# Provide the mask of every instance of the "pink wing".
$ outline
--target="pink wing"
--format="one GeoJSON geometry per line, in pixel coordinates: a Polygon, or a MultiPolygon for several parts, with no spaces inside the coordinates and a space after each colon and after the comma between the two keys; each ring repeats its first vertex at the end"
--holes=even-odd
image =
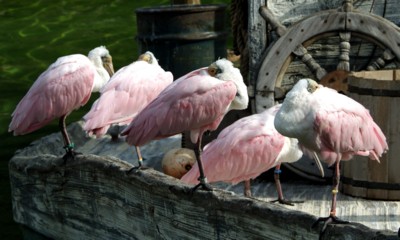
{"type": "Polygon", "coordinates": [[[49,66],[47,70],[41,74],[21,101],[20,101],[12,115],[12,120],[9,127],[9,132],[14,131],[14,135],[21,135],[29,133],[38,129],[46,125],[53,120],[67,114],[83,105],[89,100],[93,86],[96,71],[93,65],[87,57],[83,55],[77,54],[59,58],[56,62],[49,66]]]}
{"type": "Polygon", "coordinates": [[[382,153],[388,149],[385,137],[381,130],[373,120],[368,111],[363,106],[352,99],[340,94],[335,95],[335,99],[328,95],[332,93],[328,90],[320,93],[326,99],[322,101],[335,100],[328,103],[326,108],[317,111],[314,123],[314,128],[317,138],[317,143],[319,143],[322,157],[329,165],[333,164],[337,159],[346,160],[351,159],[353,155],[359,155],[368,156],[372,159],[378,160],[382,153]]]}
{"type": "Polygon", "coordinates": [[[237,90],[235,84],[230,81],[221,81],[207,75],[203,75],[199,73],[185,75],[189,78],[181,78],[177,80],[168,87],[135,118],[132,122],[122,133],[122,135],[127,135],[126,139],[129,144],[137,146],[143,145],[152,140],[170,136],[180,133],[184,131],[203,128],[213,130],[218,126],[228,107],[234,98],[237,90]]]}
{"type": "MultiPolygon", "coordinates": [[[[209,182],[225,181],[235,184],[244,180],[253,179],[265,171],[275,166],[277,162],[277,158],[283,147],[285,141],[283,136],[278,133],[273,126],[273,122],[266,122],[265,114],[256,114],[241,119],[226,128],[219,134],[218,138],[214,140],[205,147],[202,156],[202,161],[205,174],[209,182]]],[[[193,184],[198,183],[199,172],[197,162],[189,172],[184,175],[181,179],[182,181],[193,184]]]]}
{"type": "Polygon", "coordinates": [[[101,96],[93,105],[90,111],[84,117],[85,121],[84,130],[93,133],[98,137],[105,134],[111,124],[119,123],[120,125],[129,124],[136,115],[164,89],[173,81],[172,73],[166,72],[158,66],[155,66],[143,61],[137,61],[121,69],[114,75],[110,81],[101,91],[101,96]]]}

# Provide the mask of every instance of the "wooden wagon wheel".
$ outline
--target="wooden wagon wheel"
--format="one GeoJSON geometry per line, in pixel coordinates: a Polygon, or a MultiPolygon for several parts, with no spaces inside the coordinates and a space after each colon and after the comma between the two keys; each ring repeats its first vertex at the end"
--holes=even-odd
{"type": "Polygon", "coordinates": [[[348,72],[352,69],[350,65],[350,59],[351,43],[352,38],[359,38],[369,42],[381,49],[381,56],[377,56],[364,70],[368,70],[384,68],[388,61],[396,60],[400,60],[400,30],[396,25],[382,17],[367,13],[360,12],[353,10],[352,0],[344,0],[341,8],[334,10],[321,11],[301,21],[287,29],[281,24],[276,19],[266,6],[260,8],[260,13],[268,22],[280,38],[266,50],[258,72],[257,82],[255,88],[255,102],[253,112],[258,113],[275,104],[275,93],[277,88],[281,87],[283,77],[285,76],[287,70],[294,59],[300,60],[307,68],[311,76],[307,76],[317,80],[328,82],[330,77],[346,78],[348,72]],[[339,52],[336,58],[336,70],[330,71],[321,66],[315,58],[309,53],[308,49],[314,42],[337,35],[339,52]]]}
{"type": "MultiPolygon", "coordinates": [[[[299,22],[287,29],[281,24],[265,6],[260,8],[260,13],[280,38],[267,49],[262,59],[258,73],[255,89],[255,100],[253,112],[258,113],[274,105],[277,100],[289,90],[294,83],[301,78],[307,77],[315,79],[329,86],[330,80],[347,80],[347,75],[352,68],[350,56],[352,49],[351,41],[355,39],[363,39],[379,48],[378,55],[372,56],[367,65],[355,71],[364,70],[373,70],[387,67],[388,62],[397,62],[400,58],[400,30],[396,25],[382,17],[353,10],[352,0],[344,0],[341,8],[336,10],[321,11],[299,22]],[[312,57],[312,46],[322,40],[336,38],[336,50],[337,56],[333,57],[334,68],[320,64],[321,58],[312,57]],[[300,74],[292,74],[292,85],[283,86],[283,80],[288,74],[288,69],[297,61],[302,66],[296,69],[304,72],[300,74]]],[[[306,177],[317,180],[319,176],[317,168],[313,167],[313,161],[307,158],[306,160],[287,165],[292,170],[306,177]]],[[[340,83],[336,86],[330,86],[339,90],[346,91],[346,85],[340,83]]],[[[332,176],[332,171],[325,167],[326,177],[332,176]]]]}

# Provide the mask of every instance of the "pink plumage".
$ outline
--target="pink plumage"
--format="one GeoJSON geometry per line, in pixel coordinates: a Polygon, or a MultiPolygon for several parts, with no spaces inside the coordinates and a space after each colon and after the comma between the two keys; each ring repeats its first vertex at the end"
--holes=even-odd
{"type": "Polygon", "coordinates": [[[328,223],[333,222],[343,222],[336,217],[336,196],[338,192],[340,177],[340,160],[349,160],[355,155],[368,156],[370,159],[379,161],[379,157],[388,149],[386,138],[380,128],[374,121],[366,108],[354,100],[333,90],[318,84],[314,81],[310,79],[302,79],[297,82],[291,91],[287,94],[282,106],[278,112],[275,119],[275,127],[281,134],[290,137],[298,138],[299,144],[303,146],[305,152],[311,155],[314,152],[318,155],[329,165],[335,165],[335,172],[333,180],[332,201],[331,210],[328,218],[321,218],[317,221],[326,221],[322,231],[323,231],[328,223]]]}
{"type": "Polygon", "coordinates": [[[34,131],[48,124],[55,119],[59,118],[59,125],[64,142],[64,148],[66,152],[64,159],[75,156],[74,145],[71,141],[67,133],[65,119],[72,111],[87,103],[93,91],[99,91],[107,82],[114,72],[112,62],[112,58],[107,50],[103,45],[90,51],[87,57],[83,55],[79,54],[70,55],[58,58],[56,62],[50,65],[46,71],[42,73],[19,103],[12,114],[12,120],[9,126],[9,132],[13,131],[15,135],[23,135],[34,131]]]}
{"type": "Polygon", "coordinates": [[[83,117],[85,121],[84,130],[99,137],[106,133],[111,124],[126,125],[130,123],[142,109],[156,97],[163,90],[173,81],[172,73],[164,71],[158,64],[153,54],[147,52],[150,62],[143,60],[138,60],[116,72],[110,80],[107,85],[105,85],[101,91],[101,95],[98,100],[94,103],[90,111],[83,117]]]}
{"type": "Polygon", "coordinates": [[[300,144],[309,150],[317,152],[322,158],[322,160],[331,165],[337,161],[351,159],[353,155],[369,156],[371,159],[379,161],[379,158],[388,148],[385,136],[377,124],[374,122],[367,109],[357,102],[346,96],[338,93],[334,90],[315,83],[314,93],[307,90],[308,80],[300,80],[287,95],[281,109],[278,113],[275,120],[275,125],[278,131],[285,136],[298,138],[300,144]]]}
{"type": "MultiPolygon", "coordinates": [[[[245,87],[241,75],[238,81],[232,76],[228,75],[232,80],[223,80],[210,76],[205,67],[194,71],[186,75],[175,81],[170,85],[153,101],[143,110],[121,134],[126,136],[126,140],[130,145],[141,146],[152,140],[166,137],[190,130],[192,142],[196,143],[203,132],[216,129],[225,115],[231,108],[234,101],[241,93],[245,87]]],[[[224,59],[221,59],[216,62],[226,69],[226,74],[234,69],[231,63],[224,59]]],[[[247,107],[248,97],[245,106],[240,106],[241,109],[247,107]]]]}
{"type": "Polygon", "coordinates": [[[96,71],[95,67],[86,56],[78,54],[61,57],[44,72],[39,77],[32,86],[28,92],[19,103],[12,115],[12,120],[9,127],[9,131],[13,131],[15,135],[23,135],[34,131],[46,125],[53,120],[67,114],[85,104],[89,100],[93,87],[96,71]]]}
{"type": "MultiPolygon", "coordinates": [[[[302,152],[298,148],[296,139],[290,139],[283,136],[277,132],[274,126],[274,117],[280,106],[281,105],[277,105],[259,114],[255,114],[238,120],[223,130],[215,140],[206,145],[202,154],[202,160],[205,173],[209,182],[216,182],[220,181],[227,182],[234,184],[246,180],[253,179],[262,173],[282,162],[291,162],[296,161],[302,156],[302,152]]],[[[199,176],[198,164],[195,164],[190,171],[183,176],[181,180],[188,183],[195,184],[199,176]]]]}

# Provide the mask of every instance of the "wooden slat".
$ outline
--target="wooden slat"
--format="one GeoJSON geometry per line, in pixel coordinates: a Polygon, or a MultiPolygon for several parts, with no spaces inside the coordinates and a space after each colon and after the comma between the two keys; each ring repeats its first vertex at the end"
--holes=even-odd
{"type": "MultiPolygon", "coordinates": [[[[389,151],[381,157],[380,163],[368,160],[362,157],[356,157],[351,163],[343,165],[343,176],[356,180],[360,180],[368,182],[385,183],[400,183],[400,175],[394,169],[400,167],[398,159],[400,152],[399,132],[396,130],[400,124],[400,119],[398,107],[400,97],[392,97],[365,95],[361,95],[356,92],[350,92],[349,96],[364,105],[370,112],[375,121],[382,130],[386,136],[389,147],[389,151]]],[[[400,82],[392,80],[396,77],[396,71],[390,70],[385,70],[381,71],[369,71],[354,73],[350,75],[348,80],[349,86],[353,86],[368,89],[386,90],[395,91],[400,91],[400,82]]],[[[374,189],[366,187],[362,188],[355,187],[350,184],[343,184],[343,191],[348,194],[355,196],[365,197],[375,199],[399,200],[400,189],[396,190],[374,189]]]]}
{"type": "MultiPolygon", "coordinates": [[[[56,239],[192,239],[200,238],[205,239],[293,239],[293,236],[299,236],[303,239],[318,239],[318,232],[309,228],[316,218],[308,214],[290,210],[278,205],[254,199],[238,196],[223,190],[189,192],[190,188],[179,181],[151,169],[126,174],[133,165],[112,157],[101,157],[93,155],[78,155],[76,159],[69,161],[64,166],[62,158],[52,155],[45,155],[36,157],[16,156],[10,162],[10,170],[14,216],[16,221],[48,237],[56,239]]],[[[328,230],[321,239],[337,239],[343,237],[354,239],[371,239],[379,235],[383,239],[388,239],[393,233],[379,233],[360,224],[350,224],[341,226],[328,226],[328,230]]]]}
{"type": "Polygon", "coordinates": [[[266,5],[266,0],[256,0],[252,1],[248,1],[249,6],[248,25],[248,36],[249,62],[249,77],[250,87],[249,85],[250,105],[253,113],[255,108],[254,96],[254,87],[256,84],[256,80],[258,72],[260,62],[261,62],[262,53],[266,47],[268,43],[267,36],[267,26],[264,20],[260,16],[258,10],[260,7],[266,5]]]}

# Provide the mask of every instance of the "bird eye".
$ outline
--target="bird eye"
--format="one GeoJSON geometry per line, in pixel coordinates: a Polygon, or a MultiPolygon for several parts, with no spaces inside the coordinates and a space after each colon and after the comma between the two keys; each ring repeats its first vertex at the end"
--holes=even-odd
{"type": "Polygon", "coordinates": [[[112,60],[111,56],[102,56],[101,58],[103,63],[108,63],[112,61],[111,58],[112,60]]]}
{"type": "Polygon", "coordinates": [[[189,164],[187,164],[186,166],[185,164],[185,169],[188,171],[193,167],[189,164]]]}

